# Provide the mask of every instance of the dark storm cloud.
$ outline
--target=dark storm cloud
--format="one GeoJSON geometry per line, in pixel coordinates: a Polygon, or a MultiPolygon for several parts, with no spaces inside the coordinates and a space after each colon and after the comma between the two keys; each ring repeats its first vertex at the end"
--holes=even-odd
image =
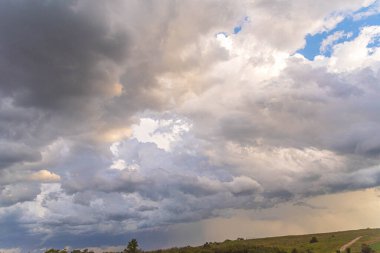
{"type": "MultiPolygon", "coordinates": [[[[5,248],[11,248],[15,247],[15,242],[23,242],[23,246],[26,248],[34,248],[37,246],[36,241],[38,241],[38,235],[35,235],[28,233],[28,229],[24,225],[22,221],[22,214],[21,210],[12,210],[8,213],[2,214],[0,221],[0,231],[1,235],[0,240],[0,244],[5,248]]],[[[21,246],[20,244],[16,246],[21,246]]]]}
{"type": "MultiPolygon", "coordinates": [[[[15,242],[38,235],[40,246],[73,247],[120,243],[123,234],[143,236],[144,230],[165,229],[174,224],[221,216],[226,209],[260,209],[317,195],[365,188],[379,185],[378,159],[380,142],[377,133],[379,119],[378,112],[380,90],[372,84],[379,81],[379,70],[364,69],[339,73],[289,55],[283,60],[284,68],[275,73],[278,48],[266,48],[267,44],[276,45],[288,54],[301,46],[310,27],[321,26],[325,17],[341,5],[343,9],[362,6],[360,1],[339,1],[320,7],[305,5],[303,11],[286,6],[291,15],[274,15],[285,6],[277,0],[268,5],[262,1],[249,7],[255,8],[255,22],[236,37],[230,36],[231,50],[215,37],[216,33],[233,28],[247,6],[220,1],[36,1],[0,1],[0,217],[8,217],[10,224],[15,224],[10,236],[5,238],[15,242]],[[268,32],[269,27],[288,35],[283,37],[268,32]],[[145,114],[151,125],[138,122],[145,114]],[[135,127],[146,137],[138,139],[135,127]],[[161,142],[171,142],[167,149],[161,142]],[[155,123],[158,129],[150,130],[155,123]]],[[[153,233],[154,240],[162,236],[153,233]]]]}
{"type": "Polygon", "coordinates": [[[101,96],[106,93],[109,85],[118,81],[112,76],[116,69],[115,65],[122,63],[126,56],[128,41],[126,32],[111,26],[109,18],[103,8],[107,8],[107,4],[97,4],[90,8],[80,8],[78,1],[1,1],[0,6],[0,48],[1,52],[0,63],[1,67],[0,78],[2,95],[13,97],[15,105],[40,107],[48,110],[66,107],[73,109],[72,103],[85,103],[88,96],[101,96]]]}
{"type": "MultiPolygon", "coordinates": [[[[107,2],[67,1],[0,1],[0,138],[16,145],[24,144],[28,147],[21,149],[18,155],[24,157],[17,162],[36,162],[37,156],[31,157],[32,153],[40,152],[59,138],[83,136],[89,136],[106,124],[100,120],[107,102],[121,92],[119,83],[123,65],[127,61],[130,42],[127,27],[113,20],[113,9],[120,5],[120,1],[107,2]],[[32,151],[27,154],[27,149],[32,151]]],[[[1,164],[17,163],[16,157],[11,157],[12,145],[4,145],[8,150],[0,160],[1,164]]]]}
{"type": "Polygon", "coordinates": [[[33,162],[38,161],[42,158],[40,152],[25,145],[17,143],[1,142],[0,143],[0,169],[5,168],[13,164],[20,162],[33,162]]]}
{"type": "MultiPolygon", "coordinates": [[[[66,136],[90,132],[98,127],[97,120],[93,116],[98,114],[106,100],[115,96],[115,85],[119,82],[120,68],[127,59],[129,45],[130,45],[126,27],[113,22],[109,12],[105,10],[114,8],[118,3],[98,3],[93,5],[86,2],[70,1],[35,1],[1,1],[0,8],[0,169],[3,169],[0,187],[0,205],[4,207],[34,200],[41,191],[39,182],[43,182],[49,174],[32,174],[36,171],[44,170],[59,163],[60,156],[65,152],[66,146],[59,146],[60,140],[66,136]]],[[[64,172],[58,170],[58,175],[64,172]]]]}

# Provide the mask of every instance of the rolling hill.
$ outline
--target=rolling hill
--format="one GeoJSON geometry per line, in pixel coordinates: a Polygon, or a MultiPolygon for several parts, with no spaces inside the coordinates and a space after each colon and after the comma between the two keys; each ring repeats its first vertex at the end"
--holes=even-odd
{"type": "Polygon", "coordinates": [[[292,235],[286,236],[255,239],[244,239],[240,238],[236,240],[227,240],[223,242],[208,242],[201,246],[193,247],[174,248],[162,250],[151,251],[151,253],[193,253],[197,252],[204,253],[272,253],[282,253],[286,252],[291,253],[295,248],[298,253],[304,252],[307,253],[335,253],[344,245],[350,242],[354,242],[349,247],[352,253],[357,253],[361,252],[361,245],[364,244],[370,245],[371,248],[377,252],[380,252],[380,229],[369,229],[364,229],[314,234],[300,235],[292,235]],[[310,241],[314,236],[317,240],[317,242],[311,243],[310,241]]]}

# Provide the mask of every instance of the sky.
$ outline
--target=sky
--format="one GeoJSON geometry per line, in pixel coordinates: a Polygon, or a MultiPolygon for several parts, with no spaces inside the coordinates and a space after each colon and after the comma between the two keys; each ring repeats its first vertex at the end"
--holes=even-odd
{"type": "Polygon", "coordinates": [[[332,231],[380,226],[380,132],[380,1],[370,0],[244,0],[238,1],[216,0],[151,1],[129,0],[0,0],[0,252],[41,252],[48,248],[90,248],[96,251],[123,249],[131,238],[136,238],[143,249],[202,244],[207,241],[332,231]]]}

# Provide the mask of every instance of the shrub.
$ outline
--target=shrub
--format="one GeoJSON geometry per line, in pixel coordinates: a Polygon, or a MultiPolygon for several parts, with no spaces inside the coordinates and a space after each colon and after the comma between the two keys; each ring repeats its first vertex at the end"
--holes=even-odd
{"type": "Polygon", "coordinates": [[[205,248],[210,248],[210,244],[207,242],[202,246],[205,248]]]}
{"type": "Polygon", "coordinates": [[[317,243],[318,241],[318,239],[314,236],[313,236],[310,241],[310,243],[317,243]]]}
{"type": "Polygon", "coordinates": [[[361,253],[373,253],[376,252],[372,249],[366,244],[362,244],[361,249],[361,253]]]}

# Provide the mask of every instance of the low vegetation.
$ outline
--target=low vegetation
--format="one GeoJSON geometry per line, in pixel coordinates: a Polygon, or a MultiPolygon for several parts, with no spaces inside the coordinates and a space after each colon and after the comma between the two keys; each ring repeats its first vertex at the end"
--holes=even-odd
{"type": "MultiPolygon", "coordinates": [[[[235,240],[226,240],[223,242],[206,242],[203,246],[192,247],[188,246],[179,248],[162,249],[146,252],[144,253],[376,253],[380,253],[380,229],[363,229],[359,230],[345,231],[340,232],[313,234],[311,235],[300,235],[276,237],[257,239],[245,239],[240,237],[235,240]],[[359,236],[362,237],[343,252],[338,251],[341,247],[359,236]]],[[[131,239],[123,253],[142,253],[143,251],[138,248],[139,246],[136,239],[131,239]]],[[[50,249],[45,253],[68,253],[68,251],[50,249]]],[[[70,253],[92,253],[85,250],[81,251],[75,250],[70,253]]]]}
{"type": "Polygon", "coordinates": [[[376,243],[375,243],[371,245],[370,245],[372,249],[376,251],[376,252],[380,252],[380,242],[376,243]]]}

